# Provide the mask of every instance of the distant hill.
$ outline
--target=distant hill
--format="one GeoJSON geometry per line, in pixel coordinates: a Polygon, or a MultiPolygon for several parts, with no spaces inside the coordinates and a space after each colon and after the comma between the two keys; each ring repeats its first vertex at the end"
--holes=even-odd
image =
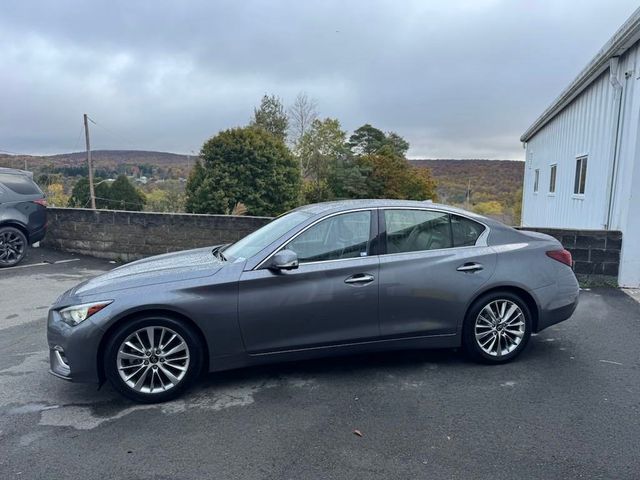
{"type": "MultiPolygon", "coordinates": [[[[193,161],[193,156],[165,152],[130,150],[94,150],[92,153],[92,159],[95,165],[100,166],[112,166],[124,164],[149,164],[157,166],[163,166],[186,165],[189,160],[193,161]]],[[[24,166],[24,160],[27,159],[27,164],[30,168],[43,166],[53,164],[57,166],[66,166],[70,167],[84,165],[86,161],[86,153],[85,151],[42,156],[4,155],[0,153],[0,165],[5,166],[19,167],[24,166]],[[12,165],[5,165],[8,163],[12,163],[12,165]]]]}
{"type": "Polygon", "coordinates": [[[525,163],[521,161],[507,160],[480,160],[476,159],[462,160],[435,159],[433,160],[410,160],[413,165],[421,167],[428,167],[437,182],[439,201],[445,203],[462,205],[465,201],[467,187],[470,182],[472,204],[490,201],[497,201],[507,206],[522,187],[525,163]]]}
{"type": "MultiPolygon", "coordinates": [[[[430,169],[438,184],[439,200],[444,203],[464,205],[467,185],[471,181],[472,204],[493,201],[500,202],[504,207],[508,207],[522,186],[525,162],[509,160],[468,160],[426,159],[424,160],[409,160],[413,165],[430,169]]],[[[160,172],[161,176],[186,177],[196,158],[185,155],[165,152],[135,150],[96,150],[91,152],[97,174],[107,177],[120,173],[152,175],[160,172]]],[[[86,152],[74,152],[47,156],[25,156],[0,154],[0,166],[24,168],[26,159],[27,168],[37,173],[51,171],[59,171],[68,176],[81,175],[86,165],[86,152]]]]}

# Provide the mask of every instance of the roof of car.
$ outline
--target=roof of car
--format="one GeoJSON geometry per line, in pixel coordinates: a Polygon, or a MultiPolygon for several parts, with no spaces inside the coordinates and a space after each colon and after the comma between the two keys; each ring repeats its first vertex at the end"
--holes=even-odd
{"type": "Polygon", "coordinates": [[[299,209],[311,213],[316,214],[334,212],[351,209],[362,208],[406,207],[419,208],[431,208],[448,211],[448,212],[461,214],[466,216],[484,219],[485,217],[479,215],[459,208],[427,201],[398,200],[392,199],[357,199],[353,200],[342,200],[312,204],[299,207],[299,209]]]}
{"type": "Polygon", "coordinates": [[[29,171],[4,167],[0,167],[0,173],[5,174],[9,174],[26,176],[30,178],[33,178],[33,173],[29,171]]]}

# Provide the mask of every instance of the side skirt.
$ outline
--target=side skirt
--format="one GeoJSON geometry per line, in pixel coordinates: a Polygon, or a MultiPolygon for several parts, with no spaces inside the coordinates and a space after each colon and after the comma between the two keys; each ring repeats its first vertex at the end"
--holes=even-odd
{"type": "Polygon", "coordinates": [[[324,346],[319,346],[281,351],[250,354],[244,354],[221,357],[212,357],[210,363],[210,371],[220,371],[256,365],[329,357],[372,352],[425,349],[452,348],[460,347],[461,341],[459,334],[447,334],[445,335],[438,335],[369,341],[352,344],[343,344],[324,346]]]}

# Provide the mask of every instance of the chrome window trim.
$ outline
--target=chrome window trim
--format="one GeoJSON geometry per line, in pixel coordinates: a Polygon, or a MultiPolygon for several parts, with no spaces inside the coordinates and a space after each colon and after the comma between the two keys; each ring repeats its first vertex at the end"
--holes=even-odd
{"type": "MultiPolygon", "coordinates": [[[[316,220],[289,238],[287,239],[270,254],[253,268],[250,271],[258,270],[269,260],[289,243],[313,226],[322,221],[335,216],[343,214],[354,213],[363,211],[367,211],[371,212],[371,221],[374,221],[374,214],[378,209],[375,207],[365,207],[361,208],[346,210],[332,213],[324,216],[316,220]]],[[[370,258],[374,256],[367,256],[365,257],[352,257],[348,258],[319,261],[309,262],[300,262],[299,265],[306,265],[331,262],[359,259],[360,258],[370,258]]]]}

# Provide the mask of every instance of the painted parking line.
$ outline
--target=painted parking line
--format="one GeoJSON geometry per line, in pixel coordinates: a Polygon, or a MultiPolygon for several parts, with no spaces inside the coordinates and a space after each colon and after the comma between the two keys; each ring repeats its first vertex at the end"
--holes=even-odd
{"type": "Polygon", "coordinates": [[[0,272],[9,271],[9,270],[26,268],[39,266],[50,265],[61,264],[78,261],[81,259],[64,259],[66,260],[61,260],[53,262],[42,262],[33,264],[25,265],[17,265],[19,266],[5,268],[0,270],[0,272]]]}

